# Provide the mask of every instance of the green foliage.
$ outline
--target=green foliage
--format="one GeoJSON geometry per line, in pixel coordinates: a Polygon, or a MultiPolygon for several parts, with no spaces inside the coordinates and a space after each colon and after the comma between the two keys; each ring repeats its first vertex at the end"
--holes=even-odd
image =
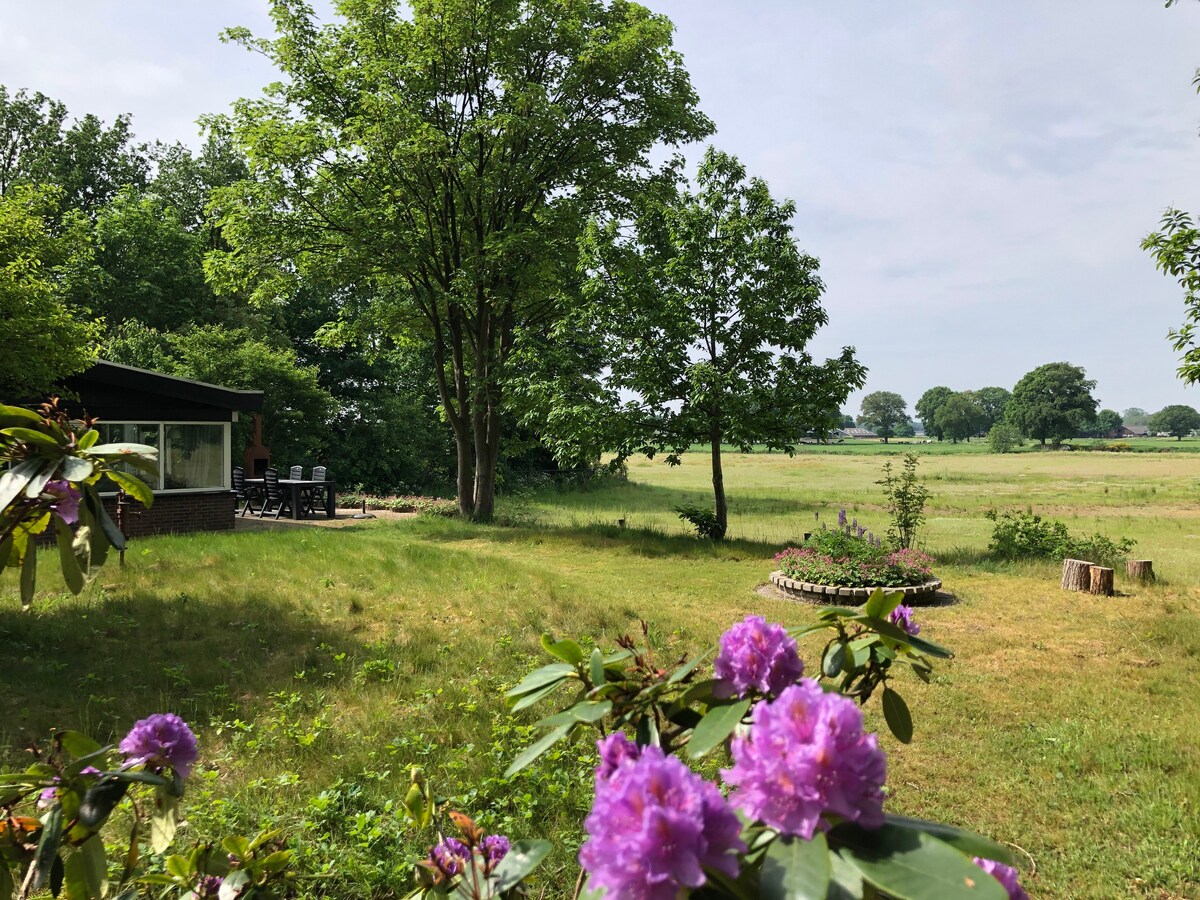
{"type": "Polygon", "coordinates": [[[953,393],[941,403],[935,415],[935,423],[939,432],[956,443],[961,440],[969,440],[971,436],[977,433],[984,420],[983,410],[970,392],[953,393]]]}
{"type": "Polygon", "coordinates": [[[826,531],[814,535],[799,548],[789,548],[774,557],[781,571],[788,576],[808,583],[852,587],[895,587],[923,584],[931,579],[934,559],[921,551],[912,549],[894,551],[876,542],[838,531],[826,531]]]}
{"type": "Polygon", "coordinates": [[[985,515],[994,522],[992,538],[988,550],[994,556],[1001,559],[1042,559],[1061,560],[1067,558],[1085,559],[1100,565],[1114,565],[1125,559],[1136,544],[1126,537],[1116,542],[1098,533],[1087,536],[1071,535],[1063,522],[1045,519],[1029,512],[999,512],[990,509],[985,515]]]}
{"type": "Polygon", "coordinates": [[[1151,432],[1156,433],[1164,432],[1178,439],[1189,435],[1194,431],[1200,428],[1200,414],[1193,407],[1178,404],[1168,406],[1151,416],[1148,421],[1148,426],[1151,432]]]}
{"type": "Polygon", "coordinates": [[[693,526],[699,537],[714,540],[720,540],[724,535],[725,529],[712,509],[688,505],[674,507],[674,511],[678,514],[679,518],[693,526]]]}
{"type": "Polygon", "coordinates": [[[1184,290],[1184,324],[1169,333],[1168,337],[1175,351],[1182,354],[1177,374],[1188,384],[1200,382],[1200,347],[1197,343],[1196,327],[1200,324],[1200,229],[1188,213],[1172,208],[1165,212],[1160,223],[1160,230],[1147,236],[1142,243],[1142,249],[1150,252],[1159,270],[1175,278],[1184,290]]]}
{"type": "Polygon", "coordinates": [[[458,492],[462,513],[485,521],[492,517],[501,437],[510,425],[507,392],[535,370],[512,366],[518,347],[555,348],[545,337],[577,298],[577,240],[586,217],[637,195],[652,172],[648,152],[658,144],[681,144],[711,132],[672,41],[670,21],[633,4],[568,4],[536,0],[489,5],[484,16],[478,3],[437,0],[408,7],[393,3],[342,3],[340,21],[321,25],[305,5],[275,6],[276,39],[259,39],[240,28],[225,36],[267,56],[281,72],[263,97],[237,103],[232,133],[254,162],[254,178],[215,193],[230,251],[211,253],[206,267],[220,290],[244,292],[265,306],[294,293],[297,278],[367,293],[392,337],[416,337],[430,344],[441,407],[458,447],[458,492]]]}
{"type": "Polygon", "coordinates": [[[992,451],[998,453],[1008,453],[1023,445],[1024,440],[1018,429],[1006,422],[1000,421],[992,425],[987,435],[988,444],[992,451]]]}
{"type": "Polygon", "coordinates": [[[867,395],[863,398],[858,424],[870,428],[886,442],[895,434],[895,428],[899,423],[908,421],[907,405],[901,396],[893,392],[879,391],[867,395]]]}
{"type": "Polygon", "coordinates": [[[1008,403],[1011,399],[1011,394],[1006,388],[994,387],[986,387],[970,392],[982,412],[982,420],[978,428],[982,431],[988,431],[995,424],[1004,419],[1008,403]]]}
{"type": "Polygon", "coordinates": [[[1089,429],[1094,422],[1097,402],[1090,392],[1097,386],[1095,381],[1086,379],[1084,369],[1065,362],[1044,364],[1023,376],[1014,388],[1013,393],[1006,410],[1006,420],[1024,435],[1045,444],[1048,439],[1055,444],[1089,429]]]}
{"type": "MultiPolygon", "coordinates": [[[[594,384],[601,438],[623,458],[635,453],[667,452],[670,463],[694,443],[710,446],[718,537],[724,537],[728,519],[721,464],[722,443],[747,449],[756,443],[791,453],[798,435],[813,432],[825,434],[837,427],[840,406],[866,373],[849,347],[837,358],[816,364],[805,348],[828,317],[820,302],[823,286],[817,275],[818,260],[797,250],[792,233],[793,203],[774,200],[765,181],[749,177],[738,159],[709,147],[700,164],[694,186],[672,185],[644,193],[631,226],[616,220],[594,224],[587,234],[588,306],[576,330],[603,336],[608,373],[594,384]]],[[[585,422],[569,420],[573,431],[585,422]]]]}
{"type": "Polygon", "coordinates": [[[1124,423],[1120,414],[1114,410],[1108,409],[1103,409],[1097,414],[1096,421],[1096,430],[1099,437],[1103,437],[1108,436],[1110,432],[1115,432],[1122,427],[1124,423]]]}
{"type": "Polygon", "coordinates": [[[928,436],[935,437],[940,441],[944,438],[944,434],[937,422],[937,413],[943,403],[956,392],[946,386],[936,386],[925,391],[917,402],[915,408],[917,415],[920,419],[928,436]]]}
{"type": "Polygon", "coordinates": [[[1125,410],[1122,415],[1123,420],[1122,424],[1129,426],[1137,425],[1148,426],[1149,418],[1150,414],[1141,408],[1133,407],[1125,410]]]}
{"type": "Polygon", "coordinates": [[[89,269],[91,248],[82,221],[70,216],[55,233],[49,220],[55,212],[61,194],[51,189],[18,185],[0,195],[0,321],[3,325],[5,350],[0,356],[0,391],[28,399],[50,389],[59,378],[84,370],[94,359],[94,345],[99,336],[99,325],[73,313],[64,300],[81,271],[89,269]]]}
{"type": "Polygon", "coordinates": [[[925,519],[925,506],[929,497],[929,491],[924,481],[918,479],[916,472],[920,460],[914,453],[906,453],[901,473],[894,473],[890,459],[883,465],[883,478],[875,483],[882,486],[885,503],[891,522],[888,532],[889,542],[897,549],[907,549],[913,547],[917,531],[925,519]]]}

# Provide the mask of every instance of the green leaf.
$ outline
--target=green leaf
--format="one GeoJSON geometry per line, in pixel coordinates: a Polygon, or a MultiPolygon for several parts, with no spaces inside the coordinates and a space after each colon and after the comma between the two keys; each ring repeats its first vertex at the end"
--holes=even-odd
{"type": "Polygon", "coordinates": [[[811,841],[796,837],[778,838],[771,843],[762,862],[759,896],[765,900],[825,900],[831,876],[830,854],[824,832],[817,831],[811,841]]]}
{"type": "Polygon", "coordinates": [[[81,732],[68,730],[59,733],[57,737],[60,744],[71,756],[76,758],[90,756],[97,753],[103,749],[99,743],[89,736],[81,732]]]}
{"type": "Polygon", "coordinates": [[[90,785],[85,792],[81,802],[78,817],[80,825],[89,830],[96,830],[107,820],[112,811],[128,792],[129,782],[112,776],[102,776],[90,785]]]}
{"type": "Polygon", "coordinates": [[[124,549],[126,541],[124,536],[108,513],[94,488],[89,485],[84,490],[84,501],[93,517],[99,523],[104,536],[110,546],[118,550],[124,549]]]}
{"type": "Polygon", "coordinates": [[[68,526],[57,515],[53,517],[60,564],[65,583],[70,591],[74,594],[79,594],[87,582],[74,551],[73,543],[74,535],[68,526]]]}
{"type": "Polygon", "coordinates": [[[30,481],[38,474],[45,462],[42,458],[23,460],[4,472],[0,472],[0,510],[8,508],[14,499],[24,491],[30,481]]]}
{"type": "Polygon", "coordinates": [[[31,890],[36,891],[45,886],[58,859],[58,855],[63,825],[63,812],[61,804],[55,803],[43,820],[43,830],[34,857],[32,868],[31,890]]]}
{"type": "Polygon", "coordinates": [[[65,456],[62,461],[60,476],[70,482],[80,482],[90,477],[94,470],[94,464],[89,460],[75,456],[65,456]]]}
{"type": "Polygon", "coordinates": [[[599,701],[583,700],[556,714],[543,719],[535,724],[539,727],[547,727],[560,724],[577,722],[591,724],[601,720],[612,711],[612,702],[605,700],[599,701]]]}
{"type": "Polygon", "coordinates": [[[559,680],[551,683],[533,692],[518,698],[515,701],[509,700],[511,712],[515,713],[536,704],[546,697],[557,691],[563,680],[559,680]]]}
{"type": "Polygon", "coordinates": [[[218,900],[238,900],[243,890],[250,882],[249,874],[243,869],[235,869],[225,875],[218,892],[218,900]]]}
{"type": "Polygon", "coordinates": [[[1015,866],[1017,861],[1009,848],[991,839],[977,833],[946,824],[885,813],[885,819],[890,824],[925,832],[956,848],[965,854],[972,857],[977,856],[1015,866]]]}
{"type": "Polygon", "coordinates": [[[730,735],[741,721],[751,704],[749,698],[710,707],[702,719],[695,728],[688,743],[688,753],[691,758],[696,759],[706,754],[719,745],[730,735]]]}
{"type": "Polygon", "coordinates": [[[549,633],[543,633],[541,637],[541,645],[547,653],[573,666],[577,666],[582,663],[585,657],[582,647],[572,639],[565,639],[555,642],[549,633]]]}
{"type": "Polygon", "coordinates": [[[870,626],[874,631],[900,642],[931,656],[947,659],[953,658],[954,654],[949,650],[923,638],[911,635],[889,622],[869,616],[855,616],[854,620],[870,626]]]}
{"type": "Polygon", "coordinates": [[[884,619],[901,604],[904,596],[902,592],[885,593],[882,588],[876,588],[866,602],[863,608],[865,615],[875,618],[884,619]]]}
{"type": "Polygon", "coordinates": [[[512,844],[509,850],[494,871],[497,892],[505,892],[514,887],[534,870],[553,849],[551,842],[544,840],[521,840],[512,844]]]}
{"type": "Polygon", "coordinates": [[[842,671],[846,661],[847,644],[843,641],[835,641],[827,649],[822,661],[822,672],[828,677],[832,678],[842,671]]]}
{"type": "Polygon", "coordinates": [[[605,684],[606,680],[603,657],[599,648],[594,648],[589,659],[589,674],[593,687],[597,687],[605,684]]]}
{"type": "Polygon", "coordinates": [[[93,428],[87,431],[77,439],[76,447],[80,450],[86,450],[93,447],[99,439],[99,431],[93,428]]]}
{"type": "Polygon", "coordinates": [[[192,873],[191,868],[187,860],[183,856],[176,854],[172,854],[165,859],[165,869],[169,874],[178,879],[189,880],[192,873]]]}
{"type": "Polygon", "coordinates": [[[998,880],[986,874],[968,857],[950,845],[923,831],[887,824],[878,829],[869,830],[844,822],[830,833],[829,839],[862,874],[865,881],[896,900],[1007,900],[1007,893],[998,880]]]}
{"type": "Polygon", "coordinates": [[[63,448],[61,443],[53,437],[40,431],[25,427],[18,426],[1,429],[0,433],[26,443],[33,444],[41,448],[59,451],[63,448]]]}
{"type": "Polygon", "coordinates": [[[26,547],[20,575],[20,594],[23,607],[29,607],[33,602],[36,586],[36,549],[31,540],[26,547]]]}
{"type": "Polygon", "coordinates": [[[177,813],[179,805],[179,799],[173,796],[164,788],[160,788],[157,792],[155,809],[150,818],[150,831],[149,838],[152,851],[157,854],[162,854],[167,850],[173,840],[177,825],[177,813]]]}
{"type": "Polygon", "coordinates": [[[843,607],[826,607],[819,610],[817,614],[819,618],[826,620],[830,620],[838,618],[853,618],[860,614],[860,610],[843,607]]]}
{"type": "Polygon", "coordinates": [[[114,469],[107,471],[108,476],[131,496],[147,508],[151,507],[154,501],[154,496],[150,488],[139,477],[114,469]]]}
{"type": "MultiPolygon", "coordinates": [[[[21,407],[0,404],[0,426],[6,428],[21,423],[39,424],[43,422],[42,417],[35,412],[21,407]]],[[[4,893],[0,892],[0,897],[5,897],[4,893]]]]}
{"type": "Polygon", "coordinates": [[[12,535],[10,534],[0,538],[0,570],[6,567],[11,556],[12,551],[14,547],[14,541],[12,535]]]}
{"type": "Polygon", "coordinates": [[[714,651],[710,650],[696,657],[678,668],[672,672],[668,679],[668,684],[675,684],[680,682],[687,678],[696,668],[711,656],[714,651]]]}
{"type": "Polygon", "coordinates": [[[856,670],[865,667],[869,660],[870,656],[870,647],[880,639],[877,635],[869,635],[871,636],[856,639],[849,644],[849,651],[852,661],[851,669],[856,670]]]}
{"type": "Polygon", "coordinates": [[[79,846],[80,856],[83,862],[85,880],[91,897],[98,898],[104,897],[108,890],[107,861],[103,840],[100,835],[94,835],[79,846]]]}
{"type": "Polygon", "coordinates": [[[557,683],[565,678],[574,676],[576,671],[574,666],[564,663],[554,663],[540,668],[528,674],[514,687],[504,694],[506,698],[515,698],[542,688],[548,684],[557,683]]]}
{"type": "Polygon", "coordinates": [[[831,871],[831,879],[826,900],[862,900],[864,893],[862,875],[854,865],[843,858],[841,853],[830,853],[831,871]]]}
{"type": "Polygon", "coordinates": [[[14,885],[11,872],[8,867],[7,861],[0,857],[0,898],[7,900],[13,896],[14,892],[14,885]]]}
{"type": "Polygon", "coordinates": [[[893,735],[901,742],[907,744],[911,742],[913,734],[913,724],[910,712],[901,695],[889,687],[885,686],[882,695],[882,706],[886,722],[893,735]]]}
{"type": "Polygon", "coordinates": [[[566,737],[575,724],[563,724],[546,734],[516,757],[506,771],[504,777],[508,778],[520,771],[546,752],[556,743],[566,737]]]}
{"type": "MultiPolygon", "coordinates": [[[[153,446],[139,443],[125,442],[115,442],[96,445],[86,448],[89,455],[96,456],[134,457],[138,456],[157,459],[159,450],[153,446]]],[[[133,462],[132,458],[127,460],[123,459],[121,461],[133,462]]]]}

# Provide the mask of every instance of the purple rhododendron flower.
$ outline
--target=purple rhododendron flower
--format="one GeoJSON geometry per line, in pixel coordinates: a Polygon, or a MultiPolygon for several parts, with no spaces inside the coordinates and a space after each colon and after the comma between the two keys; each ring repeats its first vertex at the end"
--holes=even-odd
{"type": "Polygon", "coordinates": [[[43,489],[43,493],[55,498],[50,508],[65,524],[72,525],[78,522],[79,515],[78,510],[82,494],[66,480],[54,480],[46,483],[43,489]]]}
{"type": "MultiPolygon", "coordinates": [[[[60,776],[54,776],[52,780],[53,784],[45,788],[40,792],[37,804],[37,808],[45,808],[50,806],[56,801],[61,780],[60,776]]],[[[86,766],[80,771],[80,775],[99,774],[99,770],[92,766],[86,766]]]]}
{"type": "Polygon", "coordinates": [[[914,622],[912,618],[914,610],[909,606],[901,604],[894,609],[888,616],[888,621],[896,625],[910,635],[914,636],[919,634],[921,630],[920,624],[914,622]]]}
{"type": "Polygon", "coordinates": [[[192,765],[198,757],[198,744],[195,735],[184,721],[174,713],[155,714],[137,722],[117,747],[126,757],[126,765],[146,764],[156,767],[170,766],[182,778],[189,777],[192,765]]]}
{"type": "Polygon", "coordinates": [[[597,747],[600,757],[600,765],[594,770],[597,781],[611,777],[621,765],[627,762],[635,761],[641,756],[641,748],[621,732],[616,732],[597,741],[597,747]]]}
{"type": "Polygon", "coordinates": [[[429,860],[437,870],[447,878],[451,878],[461,873],[468,866],[471,856],[471,849],[460,840],[453,838],[447,838],[431,848],[429,860]]]}
{"type": "Polygon", "coordinates": [[[720,651],[714,663],[714,675],[731,689],[731,693],[744,697],[753,690],[768,695],[776,695],[800,678],[803,672],[803,664],[798,655],[797,644],[780,625],[766,622],[762,616],[750,615],[726,631],[720,638],[720,651]]]}
{"type": "Polygon", "coordinates": [[[1015,868],[993,860],[975,857],[973,861],[986,872],[996,878],[1007,891],[1009,900],[1030,900],[1029,895],[1019,883],[1019,872],[1015,868]]]}
{"type": "Polygon", "coordinates": [[[824,692],[814,679],[806,679],[785,689],[775,701],[756,704],[748,737],[735,737],[732,743],[733,768],[722,772],[725,782],[737,786],[729,801],[751,816],[784,833],[810,839],[818,827],[826,831],[830,825],[821,817],[827,812],[870,829],[884,825],[882,788],[886,779],[886,755],[878,748],[876,735],[863,733],[863,716],[856,704],[838,694],[824,692]]]}
{"type": "Polygon", "coordinates": [[[221,877],[213,875],[209,875],[201,877],[195,889],[191,895],[192,900],[208,900],[208,898],[217,898],[223,882],[221,877]]]}
{"type": "Polygon", "coordinates": [[[511,848],[510,839],[501,835],[491,835],[484,838],[480,844],[484,857],[487,871],[492,871],[496,865],[505,857],[511,848]]]}
{"type": "Polygon", "coordinates": [[[739,835],[742,825],[717,788],[658,747],[644,747],[639,758],[621,765],[609,778],[597,778],[595,801],[585,824],[588,837],[579,852],[580,865],[588,872],[593,887],[605,889],[608,900],[676,900],[681,890],[706,884],[705,866],[734,878],[739,873],[735,853],[747,850],[739,835]]]}

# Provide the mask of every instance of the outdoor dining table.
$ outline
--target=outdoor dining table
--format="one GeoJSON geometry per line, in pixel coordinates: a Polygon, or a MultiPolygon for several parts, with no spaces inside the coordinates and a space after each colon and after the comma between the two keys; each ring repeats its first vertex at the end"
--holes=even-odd
{"type": "MultiPolygon", "coordinates": [[[[301,496],[303,489],[318,487],[323,488],[325,499],[325,513],[327,518],[334,518],[336,509],[336,483],[331,480],[310,480],[286,479],[280,478],[277,483],[282,487],[290,490],[291,504],[291,518],[299,519],[304,517],[304,510],[301,496]]],[[[245,478],[245,484],[265,487],[265,478],[245,478]]]]}

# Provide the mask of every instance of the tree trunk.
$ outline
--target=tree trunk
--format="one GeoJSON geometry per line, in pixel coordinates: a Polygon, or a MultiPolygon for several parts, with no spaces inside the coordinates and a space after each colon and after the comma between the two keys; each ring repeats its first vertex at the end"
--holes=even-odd
{"type": "Polygon", "coordinates": [[[1096,595],[1112,596],[1114,592],[1114,569],[1106,567],[1093,565],[1089,567],[1089,593],[1096,595]]]}
{"type": "Polygon", "coordinates": [[[713,535],[714,540],[723,540],[727,530],[728,511],[724,486],[721,451],[721,440],[723,436],[719,425],[714,424],[710,430],[712,469],[712,482],[714,491],[715,505],[714,511],[719,528],[719,534],[713,535]]]}
{"type": "Polygon", "coordinates": [[[456,429],[455,437],[457,454],[457,466],[456,491],[459,508],[459,514],[464,518],[470,518],[474,510],[474,503],[472,491],[474,477],[472,447],[469,435],[465,434],[459,435],[456,429]]]}
{"type": "Polygon", "coordinates": [[[1077,591],[1087,591],[1090,586],[1090,578],[1089,569],[1093,566],[1092,562],[1073,559],[1065,559],[1063,563],[1063,571],[1061,585],[1062,589],[1077,591]]]}
{"type": "Polygon", "coordinates": [[[472,422],[475,432],[475,463],[474,508],[473,519],[478,522],[490,522],[494,516],[495,493],[499,448],[499,415],[494,404],[490,400],[472,422]]]}
{"type": "Polygon", "coordinates": [[[1149,583],[1155,581],[1155,576],[1153,570],[1153,564],[1151,560],[1127,560],[1126,567],[1128,577],[1132,580],[1144,583],[1149,583]]]}

